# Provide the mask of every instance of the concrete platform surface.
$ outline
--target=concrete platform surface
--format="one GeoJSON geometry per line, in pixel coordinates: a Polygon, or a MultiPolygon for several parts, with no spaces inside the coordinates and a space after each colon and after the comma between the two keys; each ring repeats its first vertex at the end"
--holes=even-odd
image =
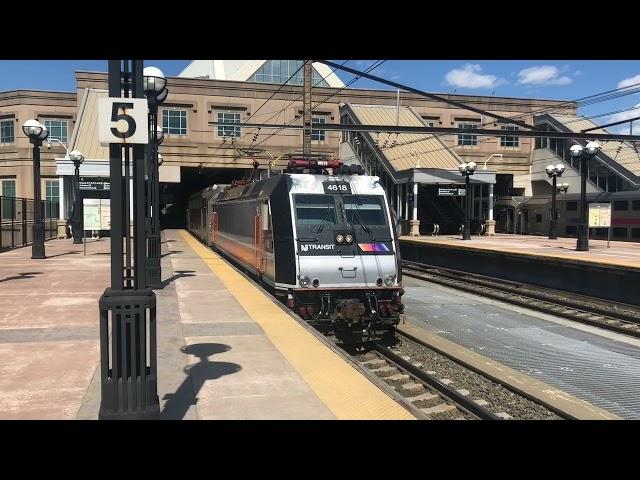
{"type": "Polygon", "coordinates": [[[576,238],[559,238],[555,240],[550,240],[546,237],[525,235],[498,234],[494,236],[472,236],[472,240],[464,241],[459,235],[433,236],[422,236],[416,237],[404,236],[400,237],[400,241],[413,242],[420,242],[452,248],[458,248],[497,251],[504,253],[513,253],[526,256],[550,258],[571,262],[577,262],[592,263],[607,266],[618,266],[640,270],[640,243],[611,241],[608,249],[606,240],[589,240],[589,251],[584,252],[575,250],[576,244],[576,238]]]}
{"type": "MultiPolygon", "coordinates": [[[[184,231],[169,230],[162,233],[163,288],[156,290],[158,335],[158,388],[162,419],[409,419],[411,415],[276,305],[265,293],[184,231]]],[[[82,245],[73,245],[71,239],[46,242],[47,260],[31,260],[31,248],[18,249],[0,254],[0,376],[0,419],[97,419],[100,402],[99,329],[98,300],[110,281],[109,238],[88,242],[86,257],[82,245]]]]}
{"type": "Polygon", "coordinates": [[[0,253],[0,370],[0,419],[73,419],[80,408],[99,361],[98,301],[110,279],[109,239],[89,240],[85,257],[82,245],[74,245],[71,239],[49,241],[45,243],[47,259],[31,260],[31,246],[0,253]]]}

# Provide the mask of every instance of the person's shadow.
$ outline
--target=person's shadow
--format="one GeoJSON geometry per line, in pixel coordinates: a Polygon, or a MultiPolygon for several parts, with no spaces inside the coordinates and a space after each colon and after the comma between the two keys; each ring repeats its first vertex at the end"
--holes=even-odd
{"type": "Polygon", "coordinates": [[[241,366],[235,363],[221,362],[210,362],[209,357],[216,354],[228,351],[231,347],[225,344],[209,343],[200,343],[181,347],[181,352],[198,357],[200,362],[184,367],[184,371],[188,375],[174,393],[165,394],[162,400],[167,400],[160,414],[160,419],[177,420],[184,418],[190,406],[197,404],[197,397],[202,387],[207,380],[214,380],[223,376],[233,374],[241,370],[241,366]]]}

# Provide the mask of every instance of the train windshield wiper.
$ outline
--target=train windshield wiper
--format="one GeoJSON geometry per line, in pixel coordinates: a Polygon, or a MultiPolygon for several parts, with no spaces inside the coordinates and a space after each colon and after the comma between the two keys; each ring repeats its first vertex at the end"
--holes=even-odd
{"type": "Polygon", "coordinates": [[[324,216],[316,232],[316,234],[320,234],[326,224],[327,223],[325,223],[328,218],[329,214],[333,211],[332,210],[329,205],[326,206],[328,207],[324,216]]]}
{"type": "MultiPolygon", "coordinates": [[[[375,241],[376,240],[373,236],[371,231],[366,225],[363,221],[359,214],[357,210],[357,208],[352,208],[348,210],[352,212],[352,216],[356,218],[358,222],[362,227],[364,231],[368,234],[371,239],[371,240],[375,241]]],[[[345,207],[345,211],[346,213],[346,209],[345,207]]]]}

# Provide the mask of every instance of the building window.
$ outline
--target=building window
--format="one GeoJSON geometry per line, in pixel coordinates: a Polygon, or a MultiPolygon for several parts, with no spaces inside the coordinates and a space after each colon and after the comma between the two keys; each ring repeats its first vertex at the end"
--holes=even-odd
{"type": "Polygon", "coordinates": [[[635,210],[640,210],[640,200],[633,200],[632,203],[632,209],[635,210]]]}
{"type": "MultiPolygon", "coordinates": [[[[241,124],[241,112],[227,112],[221,111],[217,113],[217,121],[220,122],[230,123],[234,123],[241,124]]],[[[236,138],[241,136],[241,126],[230,126],[218,125],[218,137],[234,137],[236,138]]]]}
{"type": "Polygon", "coordinates": [[[67,143],[68,139],[68,124],[67,120],[45,120],[44,124],[47,129],[49,133],[48,138],[50,140],[58,140],[63,143],[67,143]]]}
{"type": "MultiPolygon", "coordinates": [[[[312,130],[311,133],[311,140],[314,141],[325,141],[326,139],[326,131],[324,130],[312,130]]],[[[326,123],[326,119],[323,117],[312,117],[312,123],[322,123],[322,124],[326,123]]]]}
{"type": "MultiPolygon", "coordinates": [[[[304,80],[304,68],[301,68],[303,64],[303,60],[269,60],[260,67],[249,80],[260,83],[284,84],[285,82],[290,85],[302,85],[304,80]]],[[[329,87],[328,83],[323,79],[313,67],[312,70],[312,82],[313,86],[329,87]]]]}
{"type": "Polygon", "coordinates": [[[164,109],[162,112],[162,126],[164,134],[177,135],[187,135],[187,110],[174,110],[164,109]]]}
{"type": "Polygon", "coordinates": [[[629,206],[627,200],[621,200],[617,201],[614,201],[613,206],[613,210],[616,211],[627,211],[629,206]]]}
{"type": "Polygon", "coordinates": [[[1,210],[2,208],[2,220],[11,220],[15,215],[15,201],[7,197],[15,197],[16,189],[15,180],[11,179],[12,180],[2,180],[0,183],[0,196],[6,197],[2,199],[1,210]]]}
{"type": "Polygon", "coordinates": [[[536,223],[542,223],[542,214],[538,213],[537,215],[536,213],[536,223]]]}
{"type": "MultiPolygon", "coordinates": [[[[477,135],[473,134],[466,134],[458,133],[458,145],[475,146],[477,145],[477,135]]],[[[462,129],[478,129],[478,123],[470,123],[464,122],[466,123],[459,123],[458,127],[462,129]]]]}
{"type": "Polygon", "coordinates": [[[577,211],[578,209],[578,202],[574,201],[570,201],[566,202],[566,210],[569,211],[577,211]]]}
{"type": "MultiPolygon", "coordinates": [[[[500,136],[500,147],[519,147],[519,137],[507,136],[500,136]]],[[[519,130],[519,127],[510,125],[502,125],[500,130],[510,130],[514,131],[519,130]]]]}
{"type": "Polygon", "coordinates": [[[46,218],[54,218],[58,216],[59,208],[59,179],[51,180],[47,179],[45,182],[45,191],[47,203],[46,206],[46,218]]]}
{"type": "Polygon", "coordinates": [[[568,237],[569,236],[577,235],[577,226],[570,225],[566,225],[568,226],[565,226],[565,233],[568,237]]]}
{"type": "Polygon", "coordinates": [[[9,120],[4,120],[0,122],[0,143],[14,143],[14,119],[9,120]]]}
{"type": "Polygon", "coordinates": [[[631,235],[632,239],[639,239],[640,237],[640,228],[632,228],[632,233],[631,235]]]}

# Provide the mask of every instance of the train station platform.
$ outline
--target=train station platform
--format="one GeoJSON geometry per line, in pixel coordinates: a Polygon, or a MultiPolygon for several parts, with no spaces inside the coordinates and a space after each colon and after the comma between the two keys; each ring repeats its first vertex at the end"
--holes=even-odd
{"type": "Polygon", "coordinates": [[[589,240],[589,251],[576,251],[576,238],[560,238],[553,240],[540,236],[499,234],[495,236],[472,236],[471,240],[462,240],[460,235],[452,236],[438,236],[400,237],[402,259],[441,267],[448,268],[551,288],[557,288],[574,293],[637,305],[640,301],[634,287],[640,279],[640,244],[628,242],[611,241],[608,249],[606,240],[589,240]]]}
{"type": "MultiPolygon", "coordinates": [[[[295,319],[258,287],[185,231],[167,230],[162,233],[163,288],[157,290],[158,359],[158,390],[162,419],[411,419],[412,415],[295,319]]],[[[110,268],[109,238],[88,242],[86,257],[82,245],[73,245],[71,239],[46,242],[47,260],[32,260],[30,247],[0,254],[0,344],[0,419],[97,419],[100,401],[98,300],[108,284],[110,268]]]]}
{"type": "Polygon", "coordinates": [[[560,238],[550,241],[547,237],[524,235],[498,234],[494,236],[473,236],[471,241],[463,241],[460,235],[450,236],[424,236],[414,237],[404,236],[399,239],[406,242],[421,242],[441,246],[445,248],[458,248],[473,249],[528,256],[533,258],[554,259],[572,263],[590,263],[603,266],[621,267],[640,270],[640,243],[611,241],[608,249],[606,240],[589,240],[589,251],[581,252],[575,250],[576,244],[576,238],[560,238]]]}

